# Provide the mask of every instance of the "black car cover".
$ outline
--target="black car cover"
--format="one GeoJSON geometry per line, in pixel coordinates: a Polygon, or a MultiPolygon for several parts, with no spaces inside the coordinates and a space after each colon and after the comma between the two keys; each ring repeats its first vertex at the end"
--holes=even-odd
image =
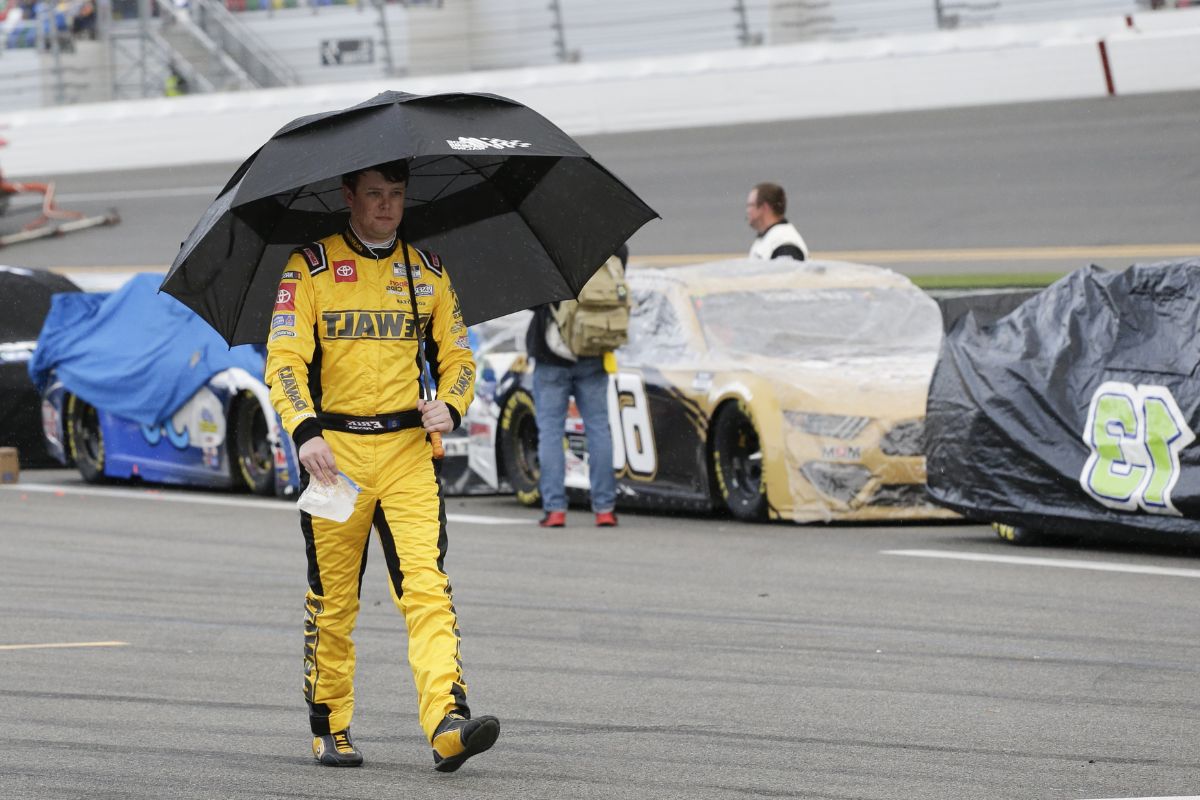
{"type": "Polygon", "coordinates": [[[1068,275],[991,324],[982,324],[969,312],[945,336],[929,391],[925,435],[929,493],[934,501],[974,519],[1012,524],[1052,534],[1117,536],[1200,535],[1200,444],[1195,443],[1200,417],[1200,259],[1133,266],[1118,273],[1091,266],[1068,275]]]}
{"type": "Polygon", "coordinates": [[[55,463],[46,452],[41,417],[41,401],[28,373],[31,344],[37,340],[44,320],[49,310],[52,295],[61,292],[79,292],[80,288],[67,278],[53,272],[0,266],[0,446],[18,447],[22,467],[55,463]]]}

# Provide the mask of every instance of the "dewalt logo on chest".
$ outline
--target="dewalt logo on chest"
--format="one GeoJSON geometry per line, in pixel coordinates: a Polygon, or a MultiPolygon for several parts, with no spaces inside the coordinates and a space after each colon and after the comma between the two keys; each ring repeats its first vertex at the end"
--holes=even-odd
{"type": "Polygon", "coordinates": [[[324,339],[383,339],[412,340],[416,338],[415,327],[409,313],[402,311],[378,311],[345,310],[321,312],[324,339]]]}

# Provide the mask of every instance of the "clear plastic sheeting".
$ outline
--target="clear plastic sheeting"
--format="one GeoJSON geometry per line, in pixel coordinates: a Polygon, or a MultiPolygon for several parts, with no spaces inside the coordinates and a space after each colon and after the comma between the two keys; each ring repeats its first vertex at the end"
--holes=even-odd
{"type": "Polygon", "coordinates": [[[941,335],[938,316],[931,315],[928,300],[909,288],[839,287],[815,289],[789,289],[767,292],[751,290],[709,296],[695,300],[696,311],[711,351],[735,356],[752,355],[802,359],[881,354],[917,348],[937,347],[941,335]]]}
{"type": "MultiPolygon", "coordinates": [[[[926,393],[942,336],[942,318],[936,302],[904,276],[886,269],[858,264],[777,259],[772,261],[738,260],[659,270],[632,269],[628,276],[633,298],[629,343],[617,353],[619,370],[640,374],[647,384],[660,380],[704,410],[708,425],[715,425],[718,409],[736,400],[751,418],[761,449],[748,457],[761,463],[772,514],[802,522],[842,519],[889,519],[951,516],[929,503],[924,493],[924,460],[920,449],[926,393]]],[[[652,421],[656,430],[667,423],[661,417],[652,421]]],[[[660,461],[666,457],[659,441],[660,461]]]]}

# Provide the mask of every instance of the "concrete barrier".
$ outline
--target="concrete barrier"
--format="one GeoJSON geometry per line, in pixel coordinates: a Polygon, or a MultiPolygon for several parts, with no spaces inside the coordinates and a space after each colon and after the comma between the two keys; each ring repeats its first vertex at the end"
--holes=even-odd
{"type": "Polygon", "coordinates": [[[691,55],[306,87],[72,106],[9,113],[0,119],[11,146],[1,154],[6,174],[22,177],[242,160],[288,120],[305,114],[352,105],[390,88],[423,94],[450,91],[491,92],[525,102],[574,135],[681,128],[790,119],[1164,91],[1200,89],[1200,9],[1045,24],[996,27],[918,35],[707,52],[691,55]]]}

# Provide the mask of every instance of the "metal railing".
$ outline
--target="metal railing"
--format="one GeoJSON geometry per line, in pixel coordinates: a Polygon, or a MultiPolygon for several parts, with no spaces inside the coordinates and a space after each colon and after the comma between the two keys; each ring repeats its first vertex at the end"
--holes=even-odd
{"type": "Polygon", "coordinates": [[[271,47],[228,11],[223,3],[212,0],[190,0],[198,27],[232,58],[257,87],[276,87],[296,85],[299,81],[295,71],[284,61],[277,56],[271,47]]]}
{"type": "Polygon", "coordinates": [[[165,16],[163,26],[148,29],[149,35],[159,44],[165,46],[171,54],[169,58],[177,64],[184,65],[194,74],[204,75],[209,88],[205,89],[200,83],[193,86],[198,90],[259,88],[261,86],[234,56],[224,42],[214,38],[193,19],[187,8],[176,7],[172,2],[158,3],[159,12],[165,16]],[[208,70],[188,57],[188,52],[167,38],[167,34],[177,30],[183,38],[206,56],[210,66],[208,70]]]}

